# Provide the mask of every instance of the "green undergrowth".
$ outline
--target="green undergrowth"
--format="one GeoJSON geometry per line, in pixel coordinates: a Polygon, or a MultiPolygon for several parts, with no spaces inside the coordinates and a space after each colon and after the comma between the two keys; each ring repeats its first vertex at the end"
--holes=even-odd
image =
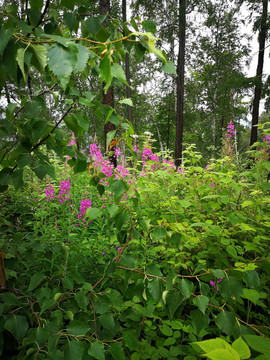
{"type": "Polygon", "coordinates": [[[203,356],[213,360],[270,359],[269,298],[269,281],[270,269],[269,246],[270,221],[269,216],[269,185],[266,181],[268,163],[262,162],[241,173],[228,159],[215,161],[205,169],[199,165],[199,157],[191,151],[187,156],[185,168],[177,173],[168,167],[155,167],[150,160],[142,172],[137,169],[129,169],[129,177],[111,178],[104,180],[104,176],[92,169],[84,173],[73,174],[71,169],[57,164],[57,179],[40,184],[35,178],[26,179],[26,186],[17,193],[11,188],[1,196],[1,268],[0,337],[1,359],[52,359],[93,359],[138,360],[142,359],[195,360],[203,356]],[[59,203],[60,180],[70,180],[70,196],[63,203],[59,203]],[[81,200],[89,199],[92,205],[79,217],[81,200]],[[45,190],[51,184],[54,189],[54,198],[47,201],[45,190]]]}

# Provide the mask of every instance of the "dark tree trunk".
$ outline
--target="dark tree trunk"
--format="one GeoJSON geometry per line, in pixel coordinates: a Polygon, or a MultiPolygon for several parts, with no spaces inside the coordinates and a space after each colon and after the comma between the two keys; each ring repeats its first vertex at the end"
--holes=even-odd
{"type": "MultiPolygon", "coordinates": [[[[112,106],[110,107],[114,108],[114,93],[112,85],[107,91],[106,94],[103,89],[103,104],[103,105],[108,106],[112,106]]],[[[101,15],[105,15],[110,12],[110,1],[108,0],[101,0],[99,1],[100,9],[100,13],[101,15]]],[[[104,125],[105,145],[105,151],[108,149],[110,144],[107,144],[107,136],[108,132],[115,130],[115,125],[110,122],[108,122],[104,125]]],[[[115,168],[117,166],[115,157],[111,157],[110,161],[114,164],[115,168]]],[[[106,19],[102,25],[107,26],[106,19]]],[[[115,150],[112,147],[111,151],[115,150]]],[[[103,84],[103,88],[104,88],[105,84],[103,84]]]]}
{"type": "MultiPolygon", "coordinates": [[[[130,54],[126,53],[125,60],[125,71],[127,82],[130,86],[130,70],[129,59],[129,55],[130,54]]],[[[126,0],[122,0],[122,12],[123,22],[126,22],[126,0]]],[[[127,118],[129,122],[132,122],[132,107],[128,105],[127,108],[127,118]]],[[[131,97],[131,88],[127,86],[126,87],[126,97],[129,98],[131,97]]]]}
{"type": "Polygon", "coordinates": [[[258,82],[255,87],[252,115],[252,124],[250,142],[250,147],[257,141],[257,127],[259,120],[259,105],[261,97],[262,85],[262,78],[264,59],[264,51],[267,32],[267,20],[268,4],[268,0],[262,0],[263,9],[262,12],[260,28],[259,33],[259,50],[257,67],[256,76],[258,82]]]}
{"type": "Polygon", "coordinates": [[[176,167],[180,166],[182,162],[182,154],[183,134],[184,112],[184,81],[185,59],[185,44],[186,22],[186,0],[179,0],[179,47],[177,69],[177,97],[176,102],[177,106],[176,111],[176,128],[175,151],[175,161],[176,167]]]}

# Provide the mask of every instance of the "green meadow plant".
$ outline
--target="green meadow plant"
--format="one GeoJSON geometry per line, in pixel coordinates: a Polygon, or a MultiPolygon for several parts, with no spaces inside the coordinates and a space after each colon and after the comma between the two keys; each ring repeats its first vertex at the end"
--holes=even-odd
{"type": "Polygon", "coordinates": [[[209,359],[266,359],[269,355],[269,277],[270,269],[269,246],[269,185],[266,181],[267,169],[264,161],[254,163],[253,168],[239,173],[233,159],[229,157],[212,161],[205,167],[200,166],[201,157],[192,144],[184,151],[185,160],[181,169],[175,169],[173,161],[167,157],[163,163],[148,142],[143,149],[130,147],[132,157],[136,152],[136,162],[133,169],[120,166],[115,170],[94,144],[90,146],[89,171],[75,174],[68,164],[56,163],[56,178],[41,182],[29,176],[25,187],[18,193],[12,189],[1,195],[3,206],[1,216],[1,287],[1,359],[171,359],[195,360],[203,356],[209,359]]]}

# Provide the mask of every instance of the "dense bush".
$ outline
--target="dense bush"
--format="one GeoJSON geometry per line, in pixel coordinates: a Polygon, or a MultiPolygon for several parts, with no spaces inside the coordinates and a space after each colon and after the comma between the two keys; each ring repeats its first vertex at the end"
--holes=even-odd
{"type": "MultiPolygon", "coordinates": [[[[239,172],[231,157],[213,161],[204,168],[200,166],[201,157],[191,145],[185,152],[185,166],[175,171],[173,162],[169,157],[161,163],[147,142],[141,154],[137,147],[133,148],[133,168],[121,166],[114,170],[94,144],[90,148],[88,172],[74,174],[72,168],[55,160],[57,179],[41,183],[31,175],[25,180],[27,185],[17,193],[11,188],[1,195],[1,284],[1,359],[133,359],[181,359],[190,360],[200,358],[202,353],[210,359],[268,359],[270,355],[269,300],[269,280],[270,269],[269,246],[269,185],[266,181],[268,164],[262,157],[250,169],[239,172]]],[[[269,144],[264,143],[261,155],[269,144]]]]}

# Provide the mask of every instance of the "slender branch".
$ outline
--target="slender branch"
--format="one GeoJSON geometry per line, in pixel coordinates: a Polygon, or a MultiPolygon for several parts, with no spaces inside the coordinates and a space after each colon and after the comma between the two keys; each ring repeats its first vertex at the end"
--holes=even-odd
{"type": "Polygon", "coordinates": [[[155,275],[149,274],[136,269],[127,268],[122,266],[117,266],[117,268],[123,269],[129,271],[136,272],[143,275],[147,277],[151,277],[159,279],[163,281],[164,282],[166,282],[166,278],[157,276],[155,275]]]}
{"type": "Polygon", "coordinates": [[[44,9],[38,22],[35,27],[38,27],[42,22],[47,11],[50,4],[50,0],[47,0],[46,4],[45,5],[44,9]]]}
{"type": "MultiPolygon", "coordinates": [[[[28,153],[30,153],[32,152],[44,143],[53,133],[62,121],[68,114],[71,110],[73,108],[74,102],[72,104],[60,119],[55,125],[48,135],[47,135],[43,138],[35,145],[32,147],[28,153]]],[[[11,170],[9,174],[11,175],[17,167],[18,165],[16,164],[11,170]]]]}

